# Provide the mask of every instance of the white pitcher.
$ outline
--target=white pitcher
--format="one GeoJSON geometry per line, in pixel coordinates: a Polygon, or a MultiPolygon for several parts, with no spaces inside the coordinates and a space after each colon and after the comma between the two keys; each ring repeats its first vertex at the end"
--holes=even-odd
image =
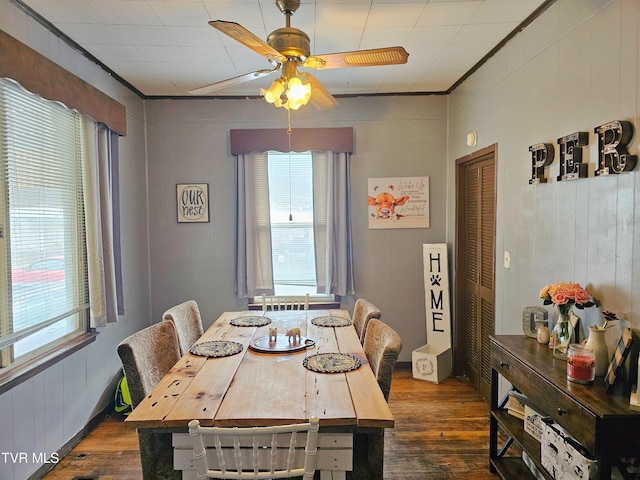
{"type": "Polygon", "coordinates": [[[595,376],[603,376],[605,375],[610,362],[607,346],[605,340],[605,336],[606,330],[593,326],[589,326],[589,336],[585,344],[594,351],[595,357],[595,376]]]}

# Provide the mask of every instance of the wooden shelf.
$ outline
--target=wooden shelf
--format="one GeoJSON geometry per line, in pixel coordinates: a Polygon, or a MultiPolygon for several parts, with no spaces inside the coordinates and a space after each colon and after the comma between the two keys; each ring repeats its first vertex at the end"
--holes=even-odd
{"type": "MultiPolygon", "coordinates": [[[[526,451],[540,472],[547,478],[551,479],[552,477],[547,475],[541,463],[541,452],[540,443],[532,436],[524,430],[524,421],[511,415],[505,410],[493,410],[491,414],[502,428],[513,440],[521,451],[526,451]]],[[[505,458],[519,458],[517,457],[502,457],[505,458]]],[[[525,468],[529,471],[528,467],[525,464],[525,468]]]]}
{"type": "Polygon", "coordinates": [[[520,457],[507,456],[499,458],[495,458],[491,460],[491,465],[499,476],[504,480],[512,480],[516,479],[521,480],[536,480],[536,478],[530,471],[524,462],[520,457]]]}
{"type": "Polygon", "coordinates": [[[566,377],[566,362],[554,359],[547,348],[537,343],[535,339],[523,336],[500,335],[491,337],[491,367],[490,466],[504,479],[535,478],[521,458],[512,454],[511,448],[519,455],[525,451],[545,480],[552,478],[541,465],[541,444],[524,429],[524,422],[508,413],[501,405],[498,395],[498,380],[501,375],[515,388],[529,398],[538,408],[566,430],[597,458],[599,465],[597,479],[610,479],[612,468],[620,457],[640,457],[640,448],[636,442],[630,442],[640,429],[640,414],[629,407],[628,395],[618,389],[611,392],[606,391],[603,382],[597,381],[586,385],[569,382],[566,377]],[[497,443],[506,439],[512,442],[507,450],[501,453],[502,446],[497,443]]]}

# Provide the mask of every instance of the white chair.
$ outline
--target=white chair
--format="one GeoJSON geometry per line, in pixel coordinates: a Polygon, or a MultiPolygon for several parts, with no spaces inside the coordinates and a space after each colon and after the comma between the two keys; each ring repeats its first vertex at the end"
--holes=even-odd
{"type": "Polygon", "coordinates": [[[265,427],[202,427],[198,420],[192,420],[188,425],[193,445],[193,456],[198,480],[211,479],[273,479],[301,477],[306,480],[313,479],[317,462],[317,441],[319,426],[318,417],[312,417],[308,423],[265,427]],[[215,456],[209,455],[217,460],[214,470],[210,467],[204,441],[215,449],[215,456]],[[302,444],[297,448],[297,435],[306,433],[306,440],[304,444],[304,455],[298,454],[302,444]]]}
{"type": "Polygon", "coordinates": [[[272,296],[262,295],[262,311],[273,310],[309,310],[309,294],[302,296],[272,296]]]}
{"type": "Polygon", "coordinates": [[[193,344],[201,337],[204,332],[199,308],[195,300],[190,300],[173,307],[164,312],[162,317],[163,321],[171,321],[175,326],[179,341],[181,354],[187,353],[193,344]]]}

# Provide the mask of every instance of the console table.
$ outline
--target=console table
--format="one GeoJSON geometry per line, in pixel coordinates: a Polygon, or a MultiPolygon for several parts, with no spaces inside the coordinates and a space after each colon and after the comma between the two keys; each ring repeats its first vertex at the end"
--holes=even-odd
{"type": "Polygon", "coordinates": [[[606,393],[603,379],[598,376],[593,384],[585,385],[568,381],[566,377],[566,362],[554,358],[548,347],[540,344],[533,338],[517,335],[496,335],[491,338],[491,368],[490,459],[490,471],[496,472],[504,479],[536,479],[519,456],[507,454],[507,449],[514,443],[531,458],[538,469],[548,480],[552,478],[541,465],[540,443],[524,430],[523,421],[509,414],[498,397],[498,376],[502,375],[517,390],[527,396],[540,411],[558,423],[599,459],[599,479],[610,479],[612,467],[618,457],[640,457],[640,412],[630,409],[629,397],[623,388],[617,388],[611,393],[606,393]],[[498,446],[498,429],[506,436],[505,444],[498,446]]]}

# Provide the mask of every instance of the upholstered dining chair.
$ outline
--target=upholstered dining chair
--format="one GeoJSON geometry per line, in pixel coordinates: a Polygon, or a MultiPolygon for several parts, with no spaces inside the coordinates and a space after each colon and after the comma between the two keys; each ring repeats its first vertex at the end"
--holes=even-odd
{"type": "Polygon", "coordinates": [[[391,386],[393,370],[399,354],[402,348],[401,338],[395,330],[380,320],[372,318],[368,323],[364,340],[363,348],[369,364],[376,378],[386,400],[388,401],[391,386]]]}
{"type": "MultiPolygon", "coordinates": [[[[173,322],[167,322],[163,321],[152,325],[141,330],[124,339],[117,347],[117,352],[121,360],[130,393],[132,408],[136,407],[181,357],[176,330],[173,322]]],[[[167,456],[159,456],[157,452],[162,451],[172,452],[171,437],[165,434],[152,433],[145,430],[138,430],[138,435],[143,475],[143,480],[177,480],[181,478],[180,472],[173,470],[173,465],[169,464],[156,463],[155,458],[172,458],[172,453],[167,456]]]]}
{"type": "Polygon", "coordinates": [[[163,321],[170,321],[174,323],[178,337],[181,354],[185,354],[204,332],[202,321],[198,305],[195,300],[190,300],[173,307],[165,311],[162,317],[163,321]]]}
{"type": "Polygon", "coordinates": [[[360,339],[361,344],[363,343],[367,326],[370,319],[375,318],[379,320],[381,317],[381,312],[375,305],[363,298],[358,298],[355,304],[352,319],[354,327],[360,339]]]}
{"type": "Polygon", "coordinates": [[[317,441],[319,426],[318,417],[312,417],[308,423],[262,427],[202,427],[198,420],[192,420],[188,425],[193,445],[193,456],[198,480],[210,479],[272,479],[301,477],[305,480],[313,479],[317,462],[317,441]],[[306,434],[304,445],[304,455],[300,455],[296,447],[298,434],[306,434]],[[207,455],[205,443],[215,449],[215,455],[207,455]],[[217,460],[213,469],[209,464],[209,458],[217,460]]]}
{"type": "Polygon", "coordinates": [[[274,310],[309,310],[309,294],[302,296],[272,296],[262,295],[262,307],[263,311],[274,310]]]}

